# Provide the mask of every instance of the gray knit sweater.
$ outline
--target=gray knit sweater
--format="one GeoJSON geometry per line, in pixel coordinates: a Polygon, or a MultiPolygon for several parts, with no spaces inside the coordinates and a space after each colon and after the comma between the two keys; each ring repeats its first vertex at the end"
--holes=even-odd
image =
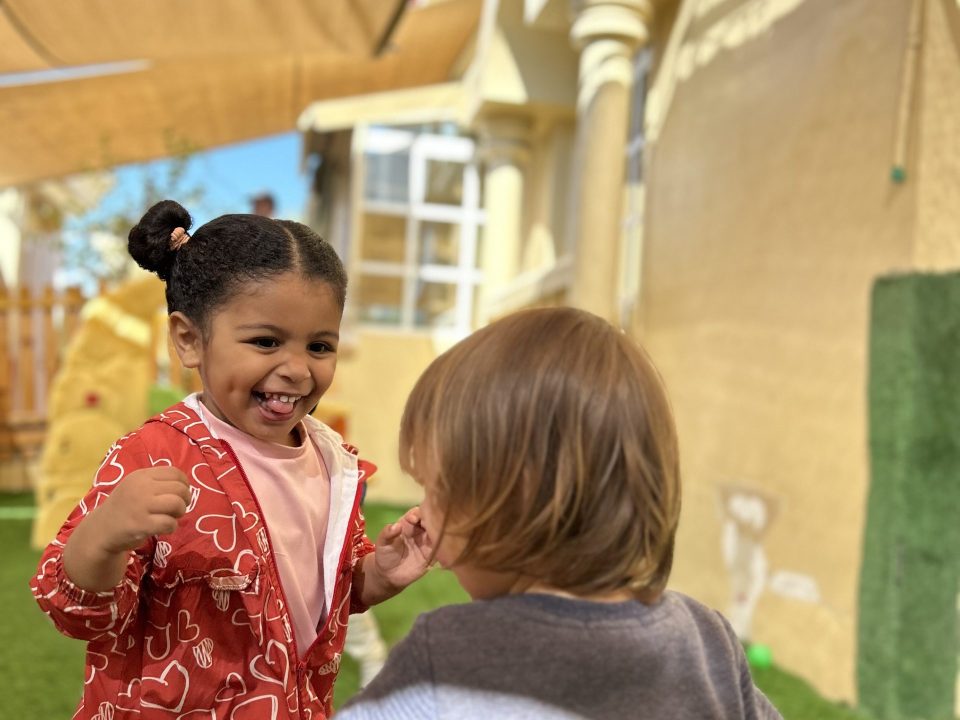
{"type": "Polygon", "coordinates": [[[716,719],[783,720],[752,681],[742,649],[730,625],[720,614],[683,595],[668,591],[656,605],[648,606],[636,602],[598,603],[545,595],[515,595],[445,607],[419,617],[408,636],[395,647],[381,673],[337,715],[337,720],[399,720],[409,718],[471,720],[494,718],[498,720],[589,718],[599,720],[628,718],[666,720],[716,719]]]}

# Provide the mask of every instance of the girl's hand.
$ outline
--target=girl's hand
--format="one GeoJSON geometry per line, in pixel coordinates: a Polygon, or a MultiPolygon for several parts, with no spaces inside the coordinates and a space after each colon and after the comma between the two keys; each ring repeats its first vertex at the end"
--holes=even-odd
{"type": "Polygon", "coordinates": [[[406,512],[398,521],[385,527],[377,538],[372,567],[367,570],[367,583],[372,585],[369,605],[379,602],[391,596],[423,575],[427,571],[434,548],[420,522],[420,507],[414,507],[406,512]],[[369,577],[371,568],[374,572],[375,578],[369,577]]]}
{"type": "Polygon", "coordinates": [[[107,500],[97,509],[98,523],[101,527],[101,549],[107,553],[120,553],[137,548],[150,536],[173,533],[176,529],[179,519],[185,514],[191,500],[190,486],[185,474],[176,468],[163,466],[136,470],[119,483],[107,500]]]}
{"type": "Polygon", "coordinates": [[[63,552],[63,568],[70,580],[80,588],[91,591],[105,591],[115,587],[123,576],[130,550],[137,548],[150,536],[171,533],[176,529],[179,518],[185,514],[191,500],[190,487],[185,475],[174,467],[152,467],[132,472],[118,484],[109,497],[80,521],[68,539],[63,552]]]}

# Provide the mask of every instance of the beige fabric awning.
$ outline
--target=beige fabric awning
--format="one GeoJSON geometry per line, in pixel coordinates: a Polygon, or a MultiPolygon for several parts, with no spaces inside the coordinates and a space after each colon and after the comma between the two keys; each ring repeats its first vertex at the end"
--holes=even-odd
{"type": "Polygon", "coordinates": [[[197,150],[292,130],[300,113],[311,101],[445,82],[476,28],[482,0],[446,0],[413,6],[403,0],[173,0],[118,3],[112,0],[5,0],[0,6],[0,74],[110,63],[127,63],[95,77],[11,85],[11,75],[0,76],[0,187],[170,155],[185,148],[197,150]]]}

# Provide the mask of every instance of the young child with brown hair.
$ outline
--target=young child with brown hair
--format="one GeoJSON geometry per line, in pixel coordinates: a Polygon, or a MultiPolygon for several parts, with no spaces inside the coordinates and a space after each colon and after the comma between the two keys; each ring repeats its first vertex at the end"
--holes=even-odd
{"type": "Polygon", "coordinates": [[[479,718],[780,718],[778,713],[753,683],[739,641],[725,618],[688,597],[666,590],[680,510],[680,478],[674,422],[659,375],[644,351],[618,330],[594,315],[567,307],[522,311],[484,327],[435,360],[422,375],[407,402],[400,432],[401,463],[425,489],[421,522],[434,546],[435,559],[451,570],[475,602],[441,608],[421,616],[374,681],[337,715],[340,720],[456,717],[460,720],[479,718]]]}

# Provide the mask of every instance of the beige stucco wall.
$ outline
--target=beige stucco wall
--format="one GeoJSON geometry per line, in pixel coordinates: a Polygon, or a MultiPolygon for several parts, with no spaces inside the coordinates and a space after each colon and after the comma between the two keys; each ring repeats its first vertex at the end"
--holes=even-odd
{"type": "Polygon", "coordinates": [[[564,111],[576,102],[577,55],[569,42],[566,28],[543,25],[530,25],[524,22],[522,2],[484,2],[476,52],[465,79],[470,98],[464,119],[468,125],[473,114],[495,106],[507,109],[523,105],[529,110],[564,111]]]}
{"type": "MultiPolygon", "coordinates": [[[[756,17],[718,47],[691,50],[702,62],[677,86],[650,164],[642,294],[644,340],[663,372],[674,403],[682,447],[685,499],[673,585],[721,609],[730,608],[733,584],[723,556],[724,488],[738,486],[766,501],[766,529],[756,528],[757,544],[768,565],[766,577],[791,578],[796,582],[762,590],[753,617],[752,638],[770,645],[779,664],[809,680],[829,698],[854,698],[857,589],[868,475],[866,395],[870,289],[875,276],[913,265],[915,222],[929,212],[931,225],[943,210],[917,208],[918,182],[895,185],[889,181],[909,4],[906,0],[785,0],[779,3],[752,3],[784,11],[758,32],[756,17]]],[[[709,42],[709,28],[723,18],[720,8],[693,27],[690,38],[709,42]]],[[[943,132],[957,134],[957,114],[943,132]]]]}
{"type": "Polygon", "coordinates": [[[918,268],[936,270],[960,267],[960,124],[960,3],[951,17],[947,15],[947,3],[941,0],[926,3],[926,16],[923,28],[920,70],[915,91],[917,99],[912,137],[915,174],[918,186],[917,223],[914,263],[918,268]]]}
{"type": "Polygon", "coordinates": [[[426,334],[403,334],[395,332],[360,329],[351,342],[352,348],[339,359],[335,380],[326,397],[347,407],[349,412],[347,440],[359,448],[361,456],[370,460],[378,466],[378,471],[371,482],[368,497],[379,501],[409,504],[419,502],[422,495],[420,487],[401,471],[398,458],[398,430],[405,400],[420,374],[443,347],[426,334]]]}
{"type": "Polygon", "coordinates": [[[574,132],[574,121],[568,118],[548,118],[537,125],[530,142],[531,148],[530,159],[526,167],[525,184],[526,195],[523,219],[519,270],[523,273],[548,269],[556,263],[557,259],[569,251],[564,245],[565,240],[567,200],[570,188],[570,169],[574,132]]]}

